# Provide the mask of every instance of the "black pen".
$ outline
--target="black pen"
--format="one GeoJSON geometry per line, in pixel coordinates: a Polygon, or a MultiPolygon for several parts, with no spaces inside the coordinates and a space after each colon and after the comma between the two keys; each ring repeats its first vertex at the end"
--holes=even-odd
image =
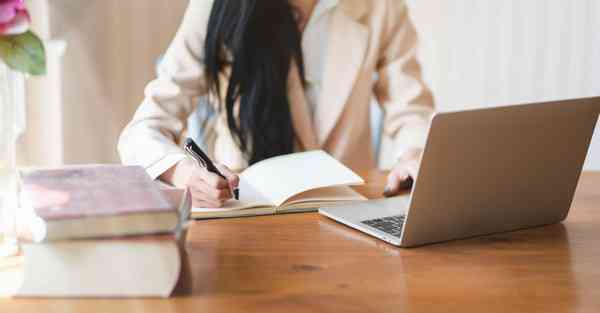
{"type": "MultiPolygon", "coordinates": [[[[199,166],[206,168],[210,172],[216,174],[222,178],[226,180],[228,179],[221,173],[210,159],[200,148],[192,138],[188,138],[185,140],[184,147],[185,151],[197,162],[199,166]]],[[[236,187],[233,191],[233,194],[236,200],[239,200],[239,188],[236,187]]]]}

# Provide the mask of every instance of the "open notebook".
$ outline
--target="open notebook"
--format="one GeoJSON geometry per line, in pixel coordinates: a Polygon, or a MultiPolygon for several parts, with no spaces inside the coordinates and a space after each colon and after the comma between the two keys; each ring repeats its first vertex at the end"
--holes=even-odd
{"type": "Polygon", "coordinates": [[[367,199],[348,186],[365,184],[363,179],[338,161],[323,151],[310,151],[271,158],[255,164],[240,174],[240,201],[232,200],[225,203],[224,208],[193,208],[192,217],[198,219],[248,216],[315,211],[320,207],[334,203],[365,200],[367,199]]]}

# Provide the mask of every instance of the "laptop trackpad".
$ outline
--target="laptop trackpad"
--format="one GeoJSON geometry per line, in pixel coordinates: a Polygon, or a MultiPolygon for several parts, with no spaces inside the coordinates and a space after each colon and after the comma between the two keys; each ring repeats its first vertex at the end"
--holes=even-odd
{"type": "Polygon", "coordinates": [[[368,201],[370,202],[371,210],[378,212],[377,216],[378,215],[384,216],[405,215],[408,209],[410,199],[410,195],[407,194],[402,196],[390,198],[374,200],[368,201]]]}
{"type": "Polygon", "coordinates": [[[358,222],[371,219],[399,215],[405,215],[407,211],[410,198],[410,194],[398,197],[366,201],[345,205],[337,206],[334,208],[323,208],[319,211],[333,218],[340,218],[352,222],[358,222]]]}

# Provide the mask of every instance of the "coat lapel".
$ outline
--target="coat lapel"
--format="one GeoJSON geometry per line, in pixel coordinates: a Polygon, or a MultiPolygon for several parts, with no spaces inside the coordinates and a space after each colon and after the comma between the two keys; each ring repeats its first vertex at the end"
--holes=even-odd
{"type": "Polygon", "coordinates": [[[345,13],[343,9],[337,8],[332,14],[325,67],[323,79],[322,93],[315,113],[314,122],[318,144],[323,145],[336,125],[353,88],[364,60],[368,44],[368,29],[356,21],[345,13]]]}

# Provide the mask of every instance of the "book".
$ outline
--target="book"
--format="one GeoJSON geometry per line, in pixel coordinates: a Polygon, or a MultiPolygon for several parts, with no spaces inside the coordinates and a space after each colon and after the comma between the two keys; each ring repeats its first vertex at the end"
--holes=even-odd
{"type": "Polygon", "coordinates": [[[24,263],[24,279],[16,295],[22,297],[140,297],[144,296],[169,297],[179,277],[181,261],[179,247],[173,235],[154,236],[128,237],[107,239],[75,240],[23,245],[24,263]]]}
{"type": "MultiPolygon", "coordinates": [[[[169,297],[182,279],[182,272],[188,271],[184,247],[185,239],[185,226],[167,234],[138,236],[95,238],[22,244],[24,263],[21,267],[18,282],[18,287],[13,295],[19,297],[62,297],[71,298],[108,297],[112,298],[135,297],[169,297]]],[[[165,190],[165,194],[172,206],[177,207],[183,217],[191,209],[191,199],[189,193],[182,190],[165,190]]]]}
{"type": "Polygon", "coordinates": [[[192,208],[192,218],[200,219],[251,216],[316,211],[319,206],[365,200],[367,199],[349,186],[364,184],[364,180],[358,175],[325,152],[318,150],[275,157],[257,163],[248,168],[240,174],[240,200],[228,200],[222,208],[192,208]]]}
{"type": "Polygon", "coordinates": [[[173,207],[165,197],[156,183],[150,178],[142,167],[111,165],[87,165],[66,167],[54,169],[33,169],[20,171],[21,189],[21,204],[23,208],[30,208],[41,221],[34,232],[45,241],[92,238],[111,236],[125,236],[143,234],[156,234],[174,231],[179,221],[177,207],[173,207]]]}

